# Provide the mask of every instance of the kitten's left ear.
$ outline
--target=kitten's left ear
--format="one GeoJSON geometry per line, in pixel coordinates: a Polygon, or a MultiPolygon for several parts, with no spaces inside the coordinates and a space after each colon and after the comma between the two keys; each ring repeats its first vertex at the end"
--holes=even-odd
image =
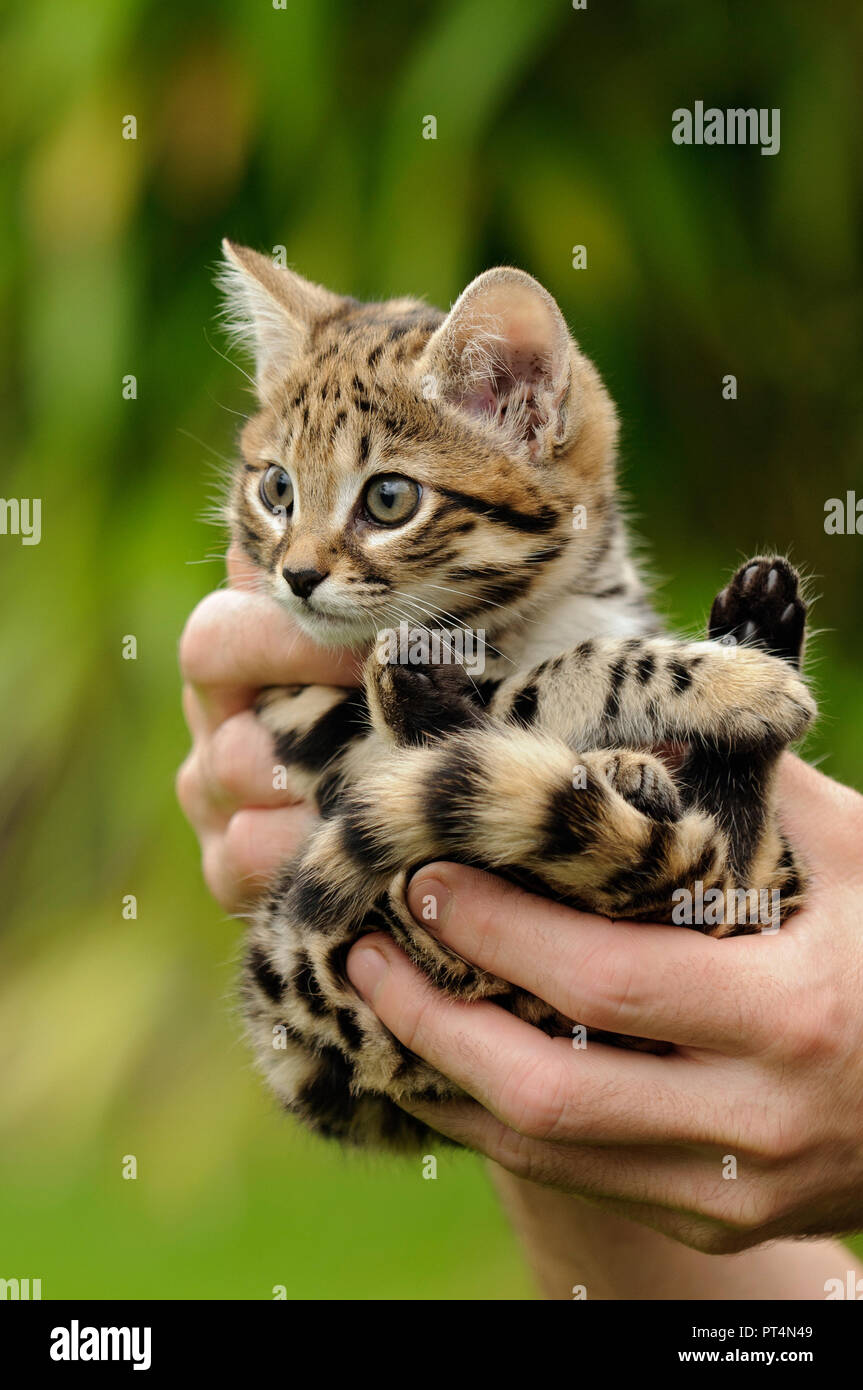
{"type": "Polygon", "coordinates": [[[219,282],[225,296],[227,328],[241,341],[248,343],[253,352],[256,365],[256,384],[259,395],[265,396],[269,387],[289,370],[292,362],[303,349],[315,322],[343,308],[347,301],[290,270],[276,266],[267,256],[225,239],[222,244],[224,256],[219,282]]]}
{"type": "Polygon", "coordinates": [[[466,288],[428,344],[420,365],[422,374],[434,384],[429,388],[456,408],[501,436],[508,447],[518,452],[526,450],[533,461],[545,458],[566,438],[568,397],[570,388],[572,341],[560,310],[551,295],[531,275],[513,268],[498,268],[482,273],[466,288]]]}

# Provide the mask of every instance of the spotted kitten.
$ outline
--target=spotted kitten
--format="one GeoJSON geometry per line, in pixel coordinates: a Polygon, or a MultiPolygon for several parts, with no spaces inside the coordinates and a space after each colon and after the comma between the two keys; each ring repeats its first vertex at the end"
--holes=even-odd
{"type": "MultiPolygon", "coordinates": [[[[440,857],[484,867],[565,903],[615,917],[669,921],[675,888],[779,889],[783,917],[801,901],[804,873],[776,818],[772,786],[778,753],[805,731],[816,709],[798,671],[806,618],[794,571],[783,560],[760,556],[743,567],[713,605],[708,640],[687,643],[662,635],[633,562],[615,496],[616,413],[595,369],[576,346],[551,295],[526,273],[503,267],[478,276],[446,315],[408,298],[368,305],[330,293],[248,249],[225,242],[224,282],[231,321],[253,346],[259,409],[245,426],[229,512],[233,535],[259,570],[262,584],[303,629],[321,642],[365,647],[394,624],[485,630],[488,664],[476,682],[459,666],[396,664],[369,657],[361,691],[316,686],[269,689],[257,709],[296,793],[316,800],[324,821],[273,884],[251,927],[243,987],[246,1021],[259,1064],[280,1101],[321,1133],[357,1144],[409,1149],[425,1142],[426,1132],[398,1103],[453,1095],[453,1086],[391,1036],[345,981],[345,954],[361,933],[387,930],[438,986],[463,999],[490,999],[555,1036],[573,1027],[540,1000],[451,956],[409,915],[404,892],[412,869],[440,857]]],[[[711,934],[756,929],[729,914],[711,934]]]]}

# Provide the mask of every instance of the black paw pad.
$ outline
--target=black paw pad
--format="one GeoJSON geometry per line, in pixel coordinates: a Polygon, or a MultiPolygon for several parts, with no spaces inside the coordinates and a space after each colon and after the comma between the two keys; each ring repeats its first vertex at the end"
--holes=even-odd
{"type": "Polygon", "coordinates": [[[709,637],[716,639],[732,639],[737,642],[759,647],[799,668],[804,636],[807,607],[799,595],[799,580],[796,571],[781,557],[757,557],[742,565],[729,584],[714,600],[708,627],[709,637]]]}
{"type": "Polygon", "coordinates": [[[475,685],[463,667],[456,663],[440,664],[385,664],[377,675],[381,706],[387,722],[400,743],[418,744],[479,723],[482,717],[475,685]]]}

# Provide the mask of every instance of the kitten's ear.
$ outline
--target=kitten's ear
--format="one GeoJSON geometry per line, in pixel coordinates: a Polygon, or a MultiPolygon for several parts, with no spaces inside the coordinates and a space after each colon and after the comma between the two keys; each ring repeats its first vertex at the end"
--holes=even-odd
{"type": "Polygon", "coordinates": [[[224,239],[222,245],[224,257],[218,281],[225,297],[225,324],[237,340],[247,345],[254,355],[256,366],[256,385],[260,395],[266,395],[268,388],[289,369],[293,360],[303,350],[314,323],[344,307],[346,301],[288,269],[277,267],[267,256],[224,239]]]}
{"type": "Polygon", "coordinates": [[[561,312],[551,295],[529,274],[509,267],[485,271],[466,288],[428,344],[420,368],[429,381],[424,388],[504,437],[507,446],[520,452],[525,449],[533,460],[545,458],[566,436],[572,341],[561,312]]]}

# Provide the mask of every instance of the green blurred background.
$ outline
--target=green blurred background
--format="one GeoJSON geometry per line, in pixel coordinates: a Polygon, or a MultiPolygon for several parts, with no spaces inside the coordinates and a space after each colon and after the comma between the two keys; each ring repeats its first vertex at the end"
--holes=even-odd
{"type": "Polygon", "coordinates": [[[534,1290],[476,1158],[442,1154],[437,1182],[422,1181],[418,1163],[345,1156],[301,1133],[274,1111],[251,1071],[230,1006],[238,933],[204,893],[195,843],[173,800],[173,773],[185,752],[175,642],[191,606],[221,579],[222,536],[201,524],[217,455],[231,456],[245,381],[222,357],[211,274],[223,233],[266,250],[280,243],[301,272],[358,297],[416,293],[445,306],[482,267],[513,261],[546,282],[621,406],[625,485],[671,620],[698,627],[721,580],[744,556],[768,544],[790,551],[817,579],[813,670],[825,712],[811,748],[832,774],[863,788],[860,706],[863,540],[824,534],[824,500],[861,488],[860,92],[863,12],[804,0],[763,0],[756,6],[645,0],[573,11],[568,0],[462,0],[348,4],[340,0],[162,5],[150,0],[33,1],[4,18],[0,254],[4,496],[43,498],[42,544],[1,536],[3,689],[0,1276],[43,1278],[43,1296],[265,1298],[281,1283],[290,1297],[529,1298],[534,1290]],[[782,108],[781,153],[765,158],[754,148],[678,148],[670,141],[672,109],[705,104],[782,108]],[[138,637],[138,661],[120,659],[124,634],[138,637]],[[738,376],[739,400],[722,400],[724,374],[738,376]],[[138,1180],[121,1179],[125,1154],[138,1156],[138,1180]],[[126,114],[138,118],[138,141],[120,139],[126,114]],[[587,245],[588,269],[571,268],[573,245],[587,245]],[[137,895],[138,920],[123,920],[122,897],[137,895]],[[137,376],[138,400],[122,399],[121,378],[137,376]],[[420,136],[427,114],[438,118],[437,141],[420,136]]]}

